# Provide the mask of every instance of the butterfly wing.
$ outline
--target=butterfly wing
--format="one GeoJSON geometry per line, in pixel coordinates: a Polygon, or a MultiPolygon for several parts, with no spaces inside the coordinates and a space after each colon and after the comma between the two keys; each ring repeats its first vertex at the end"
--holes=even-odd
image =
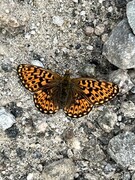
{"type": "MultiPolygon", "coordinates": [[[[117,94],[119,90],[118,86],[110,82],[100,81],[88,78],[76,78],[74,79],[70,79],[71,81],[70,83],[73,85],[71,93],[68,95],[71,95],[73,100],[70,104],[67,103],[64,108],[65,113],[69,116],[72,117],[80,117],[85,115],[89,113],[93,106],[93,105],[98,104],[102,104],[112,99],[117,94]]],[[[49,114],[51,113],[55,113],[59,108],[57,101],[55,102],[54,93],[56,96],[56,89],[59,82],[61,78],[58,74],[48,70],[43,69],[43,68],[31,65],[30,65],[23,64],[18,66],[18,74],[23,85],[29,90],[33,92],[35,92],[34,95],[34,101],[36,106],[41,112],[49,114]]]]}
{"type": "Polygon", "coordinates": [[[81,117],[89,113],[91,110],[93,106],[90,102],[89,102],[82,96],[80,95],[82,94],[76,93],[75,95],[73,103],[72,102],[70,106],[66,106],[64,109],[64,111],[68,116],[76,118],[81,117]]]}
{"type": "Polygon", "coordinates": [[[46,89],[42,89],[34,93],[34,98],[35,106],[43,113],[49,114],[53,114],[58,111],[59,108],[58,105],[57,105],[52,101],[51,92],[51,91],[47,89],[45,90],[46,89]]]}
{"type": "Polygon", "coordinates": [[[22,83],[29,91],[34,92],[34,99],[35,105],[41,112],[49,114],[53,114],[54,113],[59,109],[58,104],[57,105],[52,101],[52,97],[53,91],[52,93],[53,88],[51,87],[55,86],[55,80],[59,79],[61,77],[56,73],[51,72],[53,71],[43,69],[43,68],[31,65],[24,64],[20,64],[22,65],[19,65],[17,70],[18,72],[19,77],[22,83]]]}
{"type": "Polygon", "coordinates": [[[110,100],[118,94],[119,90],[118,86],[115,84],[111,82],[101,81],[93,79],[87,78],[77,78],[72,80],[77,84],[84,94],[84,95],[87,99],[88,101],[94,105],[102,104],[110,100]]]}
{"type": "Polygon", "coordinates": [[[53,73],[52,71],[48,70],[46,70],[43,68],[32,65],[26,64],[22,64],[18,66],[17,71],[20,79],[22,83],[29,91],[34,92],[40,89],[44,86],[49,85],[47,84],[51,82],[51,81],[60,77],[57,73],[53,73]]]}
{"type": "Polygon", "coordinates": [[[88,78],[74,78],[76,79],[72,79],[72,83],[73,83],[75,88],[74,89],[76,92],[74,98],[73,96],[74,101],[72,102],[70,106],[65,107],[64,110],[67,115],[71,117],[80,117],[85,115],[89,113],[94,105],[96,104],[97,105],[102,104],[110,100],[115,96],[116,96],[119,91],[119,89],[117,85],[110,82],[100,81],[88,78]]]}

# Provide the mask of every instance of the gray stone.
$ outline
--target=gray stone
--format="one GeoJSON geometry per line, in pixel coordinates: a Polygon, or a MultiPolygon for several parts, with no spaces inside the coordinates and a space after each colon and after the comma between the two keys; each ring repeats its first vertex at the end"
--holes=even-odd
{"type": "Polygon", "coordinates": [[[98,122],[100,126],[101,126],[104,131],[109,133],[114,127],[117,121],[117,117],[116,113],[113,112],[109,109],[105,108],[101,114],[98,118],[98,122]]]}
{"type": "Polygon", "coordinates": [[[62,160],[56,161],[52,163],[45,167],[45,171],[42,173],[42,177],[43,179],[54,180],[58,179],[63,180],[67,179],[68,176],[68,180],[72,180],[74,179],[75,169],[74,163],[69,159],[64,159],[62,160]]]}
{"type": "Polygon", "coordinates": [[[122,179],[125,180],[131,180],[131,177],[130,172],[126,171],[123,173],[123,175],[122,179]]]}
{"type": "Polygon", "coordinates": [[[128,73],[130,77],[132,82],[135,84],[135,69],[131,69],[128,73]]]}
{"type": "Polygon", "coordinates": [[[81,151],[82,159],[86,159],[90,162],[92,162],[96,164],[102,162],[103,160],[104,158],[105,160],[105,155],[103,151],[97,143],[97,138],[93,136],[91,138],[90,136],[88,142],[86,142],[84,147],[83,148],[82,153],[81,151]]]}
{"type": "Polygon", "coordinates": [[[0,108],[0,128],[4,130],[8,129],[9,128],[15,123],[15,119],[13,115],[7,112],[6,111],[4,108],[0,108]]]}
{"type": "Polygon", "coordinates": [[[135,37],[131,31],[130,27],[126,19],[124,19],[116,26],[112,32],[111,36],[109,38],[105,43],[103,49],[103,55],[105,55],[109,62],[122,69],[126,69],[135,68],[135,37]]]}
{"type": "Polygon", "coordinates": [[[116,171],[116,167],[111,164],[107,163],[104,168],[104,172],[108,178],[109,177],[113,174],[112,173],[116,171]]]}
{"type": "MultiPolygon", "coordinates": [[[[86,159],[91,162],[98,163],[102,161],[103,161],[104,157],[105,159],[105,154],[104,153],[100,147],[99,145],[93,146],[89,145],[91,146],[88,146],[86,145],[83,150],[82,153],[83,160],[84,159],[86,159]]],[[[90,144],[89,142],[88,144],[90,144]]]]}
{"type": "Polygon", "coordinates": [[[133,168],[134,170],[135,166],[135,137],[134,133],[128,132],[121,134],[116,136],[110,140],[108,147],[108,152],[113,160],[118,164],[121,165],[122,168],[131,168],[129,169],[133,168]]]}
{"type": "Polygon", "coordinates": [[[135,180],[135,173],[133,173],[132,178],[132,180],[135,180]]]}
{"type": "Polygon", "coordinates": [[[120,93],[124,94],[128,92],[130,91],[128,90],[131,90],[134,85],[132,81],[131,82],[131,78],[128,73],[127,70],[126,70],[118,69],[120,70],[113,71],[109,76],[109,80],[115,83],[119,86],[120,90],[120,93]]]}
{"type": "Polygon", "coordinates": [[[126,11],[128,22],[134,33],[135,35],[135,0],[128,2],[126,11]]]}
{"type": "Polygon", "coordinates": [[[125,117],[130,118],[135,118],[135,104],[131,101],[126,101],[128,102],[123,102],[121,105],[121,111],[125,117]]]}

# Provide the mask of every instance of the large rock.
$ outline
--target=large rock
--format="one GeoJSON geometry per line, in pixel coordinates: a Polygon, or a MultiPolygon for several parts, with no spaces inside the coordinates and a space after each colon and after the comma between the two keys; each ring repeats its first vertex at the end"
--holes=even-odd
{"type": "Polygon", "coordinates": [[[109,62],[122,69],[126,69],[135,68],[135,37],[131,30],[126,18],[118,24],[112,32],[111,36],[109,38],[105,43],[103,49],[103,55],[105,55],[109,62]]]}
{"type": "Polygon", "coordinates": [[[126,133],[120,134],[111,139],[108,146],[108,152],[113,160],[115,160],[116,163],[120,165],[121,165],[122,168],[127,168],[131,169],[133,168],[134,170],[135,166],[135,137],[134,133],[128,132],[124,132],[126,133]]]}
{"type": "Polygon", "coordinates": [[[130,26],[133,31],[134,35],[135,33],[135,0],[134,0],[130,2],[128,2],[126,11],[128,22],[130,26]]]}

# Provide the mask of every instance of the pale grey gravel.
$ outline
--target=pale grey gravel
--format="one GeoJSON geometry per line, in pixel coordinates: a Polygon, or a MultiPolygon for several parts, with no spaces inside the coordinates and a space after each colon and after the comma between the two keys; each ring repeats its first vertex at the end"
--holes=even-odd
{"type": "Polygon", "coordinates": [[[126,11],[128,22],[134,34],[135,34],[135,19],[134,21],[135,13],[135,0],[133,0],[129,2],[128,1],[126,11]]]}
{"type": "Polygon", "coordinates": [[[111,158],[117,162],[122,168],[129,168],[127,169],[133,170],[135,167],[135,137],[134,133],[130,132],[126,132],[121,134],[120,134],[116,136],[111,139],[108,145],[108,153],[109,153],[111,158]]]}
{"type": "MultiPolygon", "coordinates": [[[[4,116],[8,119],[12,120],[11,123],[4,121],[4,128],[0,129],[0,178],[3,180],[35,180],[54,179],[95,180],[115,179],[116,180],[129,178],[129,175],[134,176],[132,168],[127,170],[119,171],[119,157],[113,156],[107,152],[108,143],[112,145],[112,149],[115,149],[115,143],[111,144],[112,140],[118,142],[121,131],[134,130],[134,106],[132,89],[135,84],[135,76],[134,69],[134,62],[132,58],[134,50],[134,45],[127,48],[128,42],[134,41],[134,36],[126,22],[125,26],[128,30],[122,37],[122,29],[119,29],[120,37],[125,38],[125,48],[120,53],[117,51],[122,42],[117,40],[113,39],[116,51],[113,51],[112,47],[108,46],[115,55],[103,56],[103,44],[109,40],[114,29],[117,25],[126,15],[126,5],[127,1],[119,1],[89,0],[53,1],[29,0],[19,1],[15,0],[11,1],[4,0],[0,2],[0,105],[4,110],[4,116]],[[102,106],[93,108],[91,112],[86,116],[78,119],[72,119],[66,116],[62,109],[53,115],[49,115],[41,114],[34,105],[32,93],[28,92],[21,84],[17,76],[16,70],[18,65],[24,63],[37,65],[64,75],[65,70],[69,69],[73,77],[88,76],[93,78],[102,79],[113,82],[119,85],[120,89],[119,95],[112,101],[102,106]],[[129,53],[128,62],[123,56],[127,49],[129,53]],[[118,57],[117,62],[114,56],[118,57]],[[115,160],[111,161],[110,157],[115,160]]],[[[124,151],[122,142],[118,147],[124,151]]],[[[133,149],[129,149],[129,155],[133,153],[133,149]]],[[[132,133],[131,139],[128,139],[130,143],[134,134],[132,133]]],[[[123,169],[128,166],[123,164],[123,169]]],[[[3,125],[3,117],[0,121],[3,125]]],[[[131,161],[130,156],[126,158],[131,161]]]]}
{"type": "Polygon", "coordinates": [[[42,179],[55,180],[60,178],[58,177],[62,177],[59,179],[63,180],[67,180],[65,179],[72,180],[74,178],[75,170],[75,166],[73,162],[71,160],[67,159],[63,159],[63,160],[56,161],[52,163],[45,167],[45,170],[41,177],[42,179]]]}

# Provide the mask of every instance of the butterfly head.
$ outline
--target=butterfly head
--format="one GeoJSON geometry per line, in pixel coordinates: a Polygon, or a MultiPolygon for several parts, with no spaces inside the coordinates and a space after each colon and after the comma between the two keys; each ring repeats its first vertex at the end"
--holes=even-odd
{"type": "Polygon", "coordinates": [[[64,76],[64,78],[69,78],[71,74],[69,70],[66,70],[64,76]]]}

